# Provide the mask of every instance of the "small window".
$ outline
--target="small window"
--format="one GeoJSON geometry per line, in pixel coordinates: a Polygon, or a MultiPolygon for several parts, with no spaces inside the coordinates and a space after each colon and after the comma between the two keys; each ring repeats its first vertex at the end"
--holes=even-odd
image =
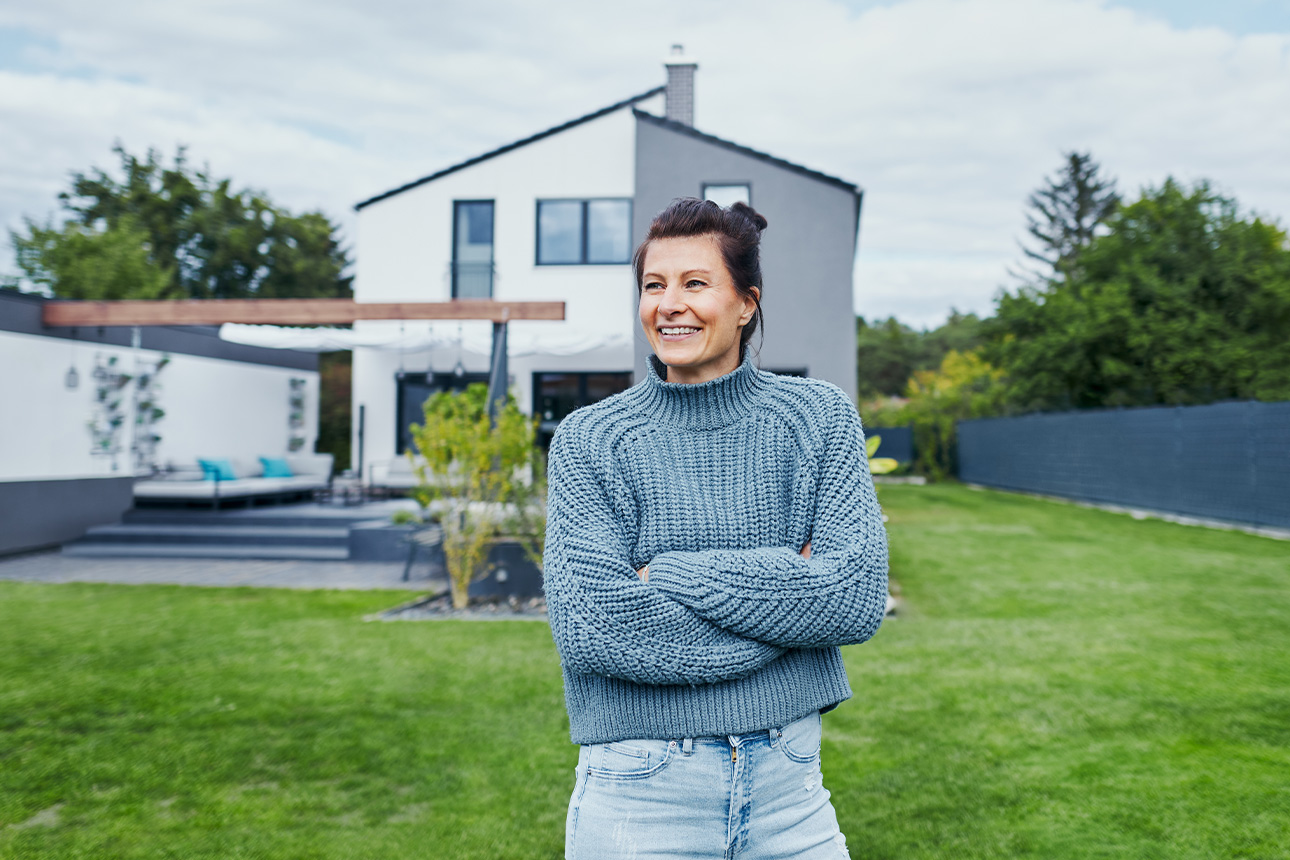
{"type": "Polygon", "coordinates": [[[494,206],[493,201],[454,201],[454,236],[452,270],[452,298],[491,298],[493,284],[494,206]]]}
{"type": "Polygon", "coordinates": [[[733,184],[705,183],[702,188],[704,199],[713,201],[723,208],[727,208],[738,201],[751,206],[750,185],[746,183],[740,184],[733,184]]]}
{"type": "Polygon", "coordinates": [[[631,200],[601,199],[597,200],[539,200],[537,204],[537,265],[616,264],[628,263],[630,259],[631,200]]]}

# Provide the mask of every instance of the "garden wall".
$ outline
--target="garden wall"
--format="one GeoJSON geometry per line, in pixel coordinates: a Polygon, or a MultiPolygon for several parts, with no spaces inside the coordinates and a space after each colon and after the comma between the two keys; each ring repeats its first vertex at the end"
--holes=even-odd
{"type": "Polygon", "coordinates": [[[131,503],[136,460],[131,447],[146,431],[135,429],[136,406],[147,403],[133,381],[109,392],[101,381],[110,370],[138,377],[167,355],[169,363],[157,376],[150,397],[164,413],[150,429],[160,440],[146,458],[161,468],[169,464],[195,466],[197,456],[248,459],[286,454],[295,437],[298,450],[312,451],[317,434],[318,382],[317,355],[229,344],[219,339],[217,327],[141,327],[139,349],[133,348],[130,327],[44,327],[42,320],[43,297],[0,289],[0,494],[0,554],[56,544],[79,537],[91,525],[115,522],[131,503]],[[98,400],[101,390],[120,405],[110,411],[98,400]]]}
{"type": "Polygon", "coordinates": [[[1073,412],[958,422],[959,478],[968,483],[1184,515],[1290,529],[1290,403],[1233,402],[1190,407],[1159,407],[1073,412]]]}
{"type": "Polygon", "coordinates": [[[912,426],[897,427],[877,426],[864,426],[864,432],[867,440],[875,436],[881,437],[880,447],[874,456],[894,459],[901,463],[906,463],[914,461],[914,443],[912,426]]]}

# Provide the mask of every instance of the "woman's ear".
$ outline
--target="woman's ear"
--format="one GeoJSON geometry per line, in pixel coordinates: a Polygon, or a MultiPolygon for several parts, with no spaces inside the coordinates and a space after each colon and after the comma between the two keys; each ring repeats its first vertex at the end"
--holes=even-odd
{"type": "Polygon", "coordinates": [[[747,325],[751,320],[757,309],[760,298],[760,289],[754,286],[749,288],[753,296],[744,296],[745,310],[740,319],[739,326],[747,325]]]}

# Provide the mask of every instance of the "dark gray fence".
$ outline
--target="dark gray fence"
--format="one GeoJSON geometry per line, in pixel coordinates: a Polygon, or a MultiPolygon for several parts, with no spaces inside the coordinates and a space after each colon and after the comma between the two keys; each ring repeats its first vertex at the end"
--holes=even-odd
{"type": "Polygon", "coordinates": [[[1290,403],[1234,402],[1191,407],[1158,407],[1029,415],[1011,418],[969,420],[958,423],[959,477],[969,483],[1206,518],[1290,528],[1290,403]]]}
{"type": "Polygon", "coordinates": [[[914,460],[913,435],[911,426],[892,427],[866,426],[864,430],[866,438],[881,436],[881,444],[875,456],[895,459],[902,464],[914,460]]]}

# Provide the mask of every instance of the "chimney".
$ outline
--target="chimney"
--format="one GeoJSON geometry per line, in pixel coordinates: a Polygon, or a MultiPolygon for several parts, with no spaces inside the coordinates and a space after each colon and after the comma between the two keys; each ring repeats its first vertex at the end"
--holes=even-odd
{"type": "Polygon", "coordinates": [[[694,76],[698,65],[695,61],[684,56],[683,45],[674,44],[665,63],[667,71],[667,80],[665,96],[665,115],[667,119],[689,126],[694,125],[694,76]]]}

